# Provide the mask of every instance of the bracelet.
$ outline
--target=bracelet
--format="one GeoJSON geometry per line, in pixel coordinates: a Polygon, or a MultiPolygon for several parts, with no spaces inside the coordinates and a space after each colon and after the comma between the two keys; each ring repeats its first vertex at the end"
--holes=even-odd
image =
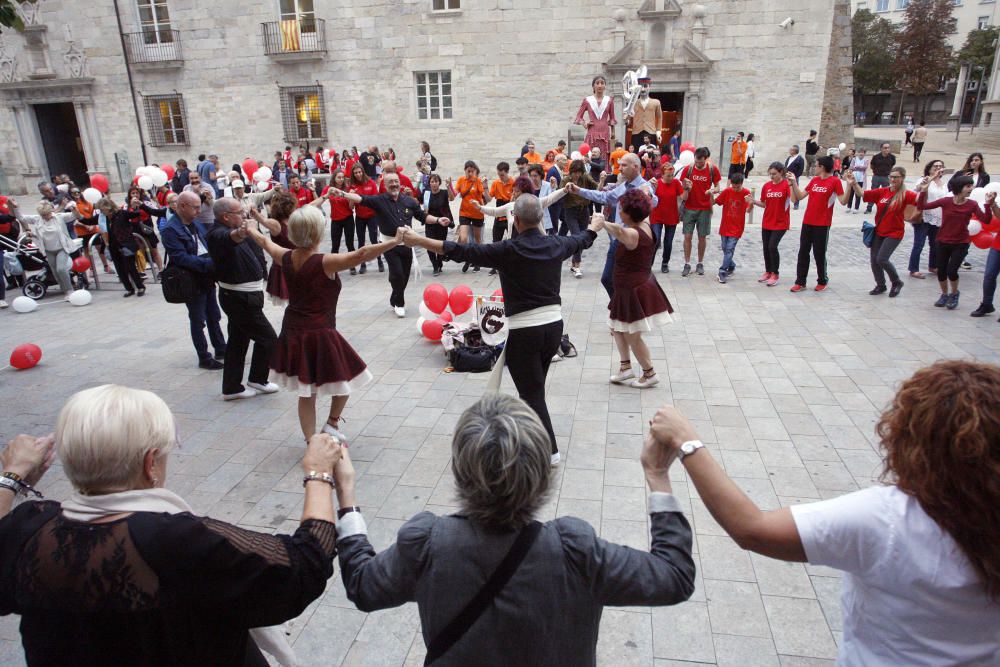
{"type": "Polygon", "coordinates": [[[27,496],[29,492],[38,498],[43,498],[43,495],[26,482],[20,479],[16,480],[6,474],[0,475],[0,488],[6,488],[12,490],[17,495],[23,495],[27,496]]]}
{"type": "Polygon", "coordinates": [[[362,509],[358,506],[348,506],[337,510],[337,518],[339,519],[343,518],[346,514],[354,512],[360,513],[362,509]]]}
{"type": "Polygon", "coordinates": [[[316,471],[310,471],[303,479],[303,487],[310,481],[321,481],[328,484],[335,489],[336,485],[333,476],[325,472],[320,473],[316,471]]]}
{"type": "Polygon", "coordinates": [[[0,476],[10,479],[14,480],[16,482],[22,482],[23,477],[13,472],[5,471],[1,473],[0,472],[0,476]]]}

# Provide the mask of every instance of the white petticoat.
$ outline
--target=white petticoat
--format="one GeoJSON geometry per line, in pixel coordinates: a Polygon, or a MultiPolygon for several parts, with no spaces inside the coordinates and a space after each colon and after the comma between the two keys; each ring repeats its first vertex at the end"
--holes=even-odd
{"type": "Polygon", "coordinates": [[[360,390],[366,386],[373,380],[373,376],[367,368],[362,373],[348,381],[326,383],[319,385],[301,383],[297,376],[292,376],[272,370],[270,374],[270,379],[286,390],[302,398],[332,396],[342,396],[349,395],[354,391],[360,390]]]}
{"type": "Polygon", "coordinates": [[[622,333],[644,333],[653,331],[654,328],[660,328],[674,321],[669,313],[665,311],[643,319],[632,322],[624,322],[608,318],[608,326],[612,331],[622,333]]]}

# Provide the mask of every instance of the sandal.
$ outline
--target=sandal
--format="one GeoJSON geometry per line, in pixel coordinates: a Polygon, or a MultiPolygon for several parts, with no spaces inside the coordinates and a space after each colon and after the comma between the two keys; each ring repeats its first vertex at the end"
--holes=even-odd
{"type": "Polygon", "coordinates": [[[923,273],[919,271],[914,271],[916,272],[910,272],[910,276],[913,278],[918,279],[925,279],[926,275],[923,273]]]}

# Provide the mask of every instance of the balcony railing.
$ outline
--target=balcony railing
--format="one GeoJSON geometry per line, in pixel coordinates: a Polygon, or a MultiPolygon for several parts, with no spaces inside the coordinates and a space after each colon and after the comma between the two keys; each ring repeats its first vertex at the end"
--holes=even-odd
{"type": "Polygon", "coordinates": [[[127,54],[130,64],[137,65],[159,65],[163,66],[178,65],[182,62],[180,39],[178,30],[162,29],[158,30],[150,30],[137,33],[129,33],[124,35],[127,54]]]}
{"type": "Polygon", "coordinates": [[[309,18],[294,19],[263,23],[262,26],[265,54],[275,56],[289,55],[290,56],[299,55],[307,57],[320,57],[326,52],[325,29],[325,21],[321,19],[309,18]]]}

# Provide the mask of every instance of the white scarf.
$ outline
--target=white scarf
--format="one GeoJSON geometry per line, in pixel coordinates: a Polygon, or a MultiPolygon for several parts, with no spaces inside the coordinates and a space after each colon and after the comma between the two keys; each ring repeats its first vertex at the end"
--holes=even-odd
{"type": "MultiPolygon", "coordinates": [[[[74,492],[70,499],[62,503],[62,513],[67,519],[84,522],[89,522],[111,515],[138,512],[149,512],[175,514],[186,512],[193,513],[191,507],[179,496],[173,492],[162,488],[127,491],[93,496],[87,496],[74,492]]],[[[282,625],[249,629],[251,637],[260,649],[270,654],[284,667],[295,667],[297,660],[294,652],[288,641],[282,625]]]]}
{"type": "Polygon", "coordinates": [[[596,119],[602,118],[611,100],[610,96],[604,95],[599,106],[595,96],[591,95],[586,98],[587,101],[596,119]]]}

